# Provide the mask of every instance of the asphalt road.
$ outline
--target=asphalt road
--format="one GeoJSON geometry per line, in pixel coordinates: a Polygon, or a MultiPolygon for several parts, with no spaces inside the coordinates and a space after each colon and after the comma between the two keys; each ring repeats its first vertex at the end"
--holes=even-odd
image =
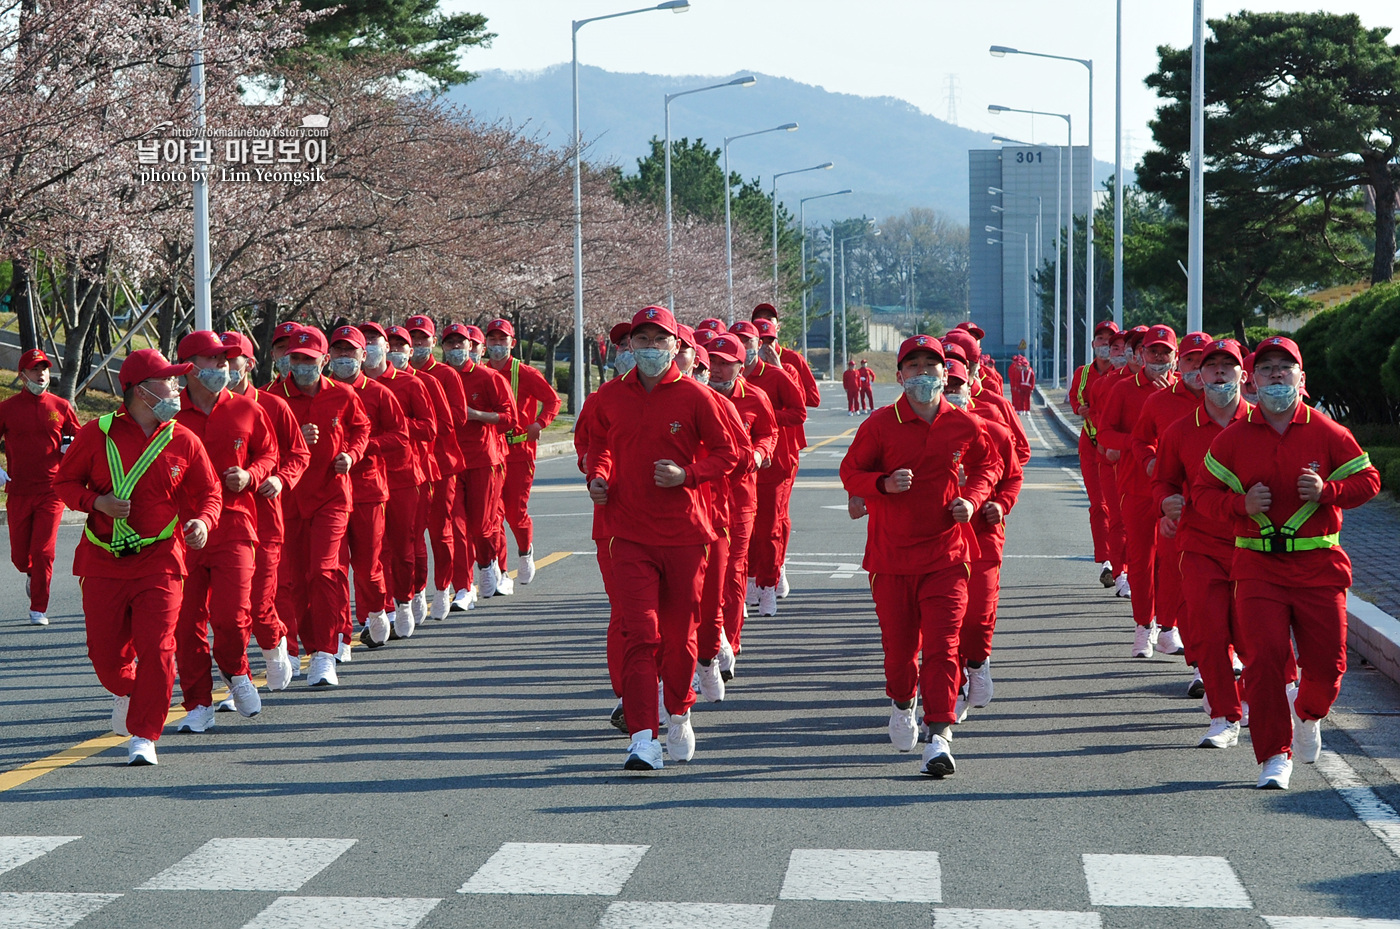
{"type": "MultiPolygon", "coordinates": [[[[795,495],[789,572],[793,589],[776,618],[751,620],[727,700],[695,709],[696,759],[648,779],[622,776],[625,739],[606,724],[613,702],[602,655],[607,610],[592,553],[590,507],[570,458],[540,462],[536,488],[537,556],[567,553],[541,570],[534,584],[374,653],[358,649],[337,690],[310,690],[301,679],[249,721],[228,713],[205,735],[165,733],[158,767],[127,769],[121,744],[12,786],[0,773],[0,927],[431,927],[1063,927],[1380,929],[1380,923],[1278,920],[1282,917],[1400,918],[1400,828],[1366,798],[1397,804],[1396,782],[1331,721],[1323,725],[1332,780],[1354,788],[1344,796],[1313,766],[1296,767],[1290,792],[1258,792],[1248,739],[1228,752],[1193,748],[1206,724],[1180,658],[1128,659],[1133,631],[1126,604],[1098,586],[1073,460],[1041,416],[1025,493],[1012,515],[993,667],[997,697],[955,730],[956,775],[940,782],[918,776],[919,754],[899,755],[888,743],[878,630],[860,561],[866,525],[848,519],[836,469],[857,420],[831,394],[814,415],[795,495]]],[[[80,527],[63,527],[51,627],[28,627],[21,585],[11,573],[0,592],[0,771],[10,771],[106,734],[111,703],[86,663],[77,585],[66,573],[80,527]]],[[[1359,668],[1346,679],[1353,720],[1398,704],[1394,687],[1359,668]]]]}

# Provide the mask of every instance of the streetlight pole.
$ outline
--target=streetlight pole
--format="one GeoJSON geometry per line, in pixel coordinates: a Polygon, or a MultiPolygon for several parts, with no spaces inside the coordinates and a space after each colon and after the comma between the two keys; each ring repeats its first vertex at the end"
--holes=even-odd
{"type": "Polygon", "coordinates": [[[806,270],[806,250],[805,246],[806,234],[805,213],[805,204],[810,201],[836,196],[845,195],[852,193],[852,189],[838,191],[799,199],[799,205],[801,240],[801,255],[802,311],[802,342],[804,358],[808,352],[808,294],[806,270]]]}
{"type": "MultiPolygon", "coordinates": [[[[204,165],[195,165],[193,191],[193,288],[195,329],[205,331],[213,330],[211,303],[209,205],[207,172],[212,165],[212,159],[204,165]]],[[[190,14],[196,26],[195,44],[192,51],[191,81],[195,126],[200,138],[208,145],[208,140],[204,139],[205,117],[205,79],[204,72],[202,0],[190,0],[190,14]]]]}
{"type": "Polygon", "coordinates": [[[1189,206],[1187,332],[1200,331],[1203,327],[1203,230],[1204,196],[1203,161],[1204,128],[1204,0],[1195,0],[1194,9],[1191,94],[1191,141],[1189,206]]]}
{"type": "Polygon", "coordinates": [[[1113,302],[1114,320],[1121,330],[1123,322],[1124,279],[1123,274],[1124,206],[1125,190],[1122,157],[1123,129],[1122,112],[1123,95],[1122,88],[1123,65],[1122,46],[1122,0],[1117,0],[1116,9],[1115,170],[1114,211],[1114,297],[1113,302]]]}
{"type": "MultiPolygon", "coordinates": [[[[1025,315],[1026,336],[1025,343],[1028,352],[1031,341],[1030,322],[1031,318],[1030,307],[1029,252],[1029,234],[1012,231],[986,224],[985,231],[989,233],[997,233],[1003,236],[1008,235],[1020,235],[1023,239],[1023,252],[1025,315]]],[[[1005,245],[1003,241],[988,239],[988,244],[1000,244],[1005,245]]]]}
{"type": "Polygon", "coordinates": [[[573,185],[574,219],[573,254],[574,302],[573,401],[572,408],[575,414],[580,413],[584,397],[584,376],[585,364],[583,297],[581,167],[581,140],[579,96],[578,31],[588,23],[651,11],[670,10],[679,13],[689,9],[689,0],[667,0],[654,6],[579,20],[571,22],[573,114],[573,185]]]}
{"type": "MultiPolygon", "coordinates": [[[[847,300],[845,246],[846,242],[868,236],[880,236],[881,230],[877,228],[869,228],[859,233],[854,235],[841,238],[839,243],[841,264],[841,310],[842,328],[841,332],[842,356],[842,370],[849,359],[847,337],[847,300]]],[[[873,225],[874,220],[870,220],[867,225],[873,225]]]]}
{"type": "MultiPolygon", "coordinates": [[[[1094,295],[1094,208],[1093,200],[1094,182],[1093,122],[1094,118],[1093,93],[1093,60],[1025,51],[1003,46],[991,46],[990,53],[995,57],[1003,57],[1009,53],[1076,63],[1086,67],[1088,74],[1088,163],[1087,178],[1088,196],[1086,224],[1086,302],[1085,341],[1086,365],[1093,362],[1092,344],[1095,312],[1094,295]]],[[[1071,185],[1071,216],[1073,212],[1073,189],[1071,185]]],[[[1073,150],[1071,146],[1071,166],[1073,162],[1073,150]]],[[[1121,176],[1115,182],[1121,184],[1121,176]]],[[[1073,278],[1071,274],[1071,289],[1073,286],[1073,278]]]]}
{"type": "Polygon", "coordinates": [[[816,166],[777,173],[773,175],[772,190],[772,256],[773,278],[773,299],[776,307],[778,300],[778,203],[776,195],[777,179],[784,176],[818,170],[829,170],[834,166],[832,162],[826,162],[816,166]]]}
{"type": "Polygon", "coordinates": [[[730,81],[690,90],[665,95],[665,152],[664,156],[667,248],[668,296],[668,307],[674,314],[674,270],[672,254],[673,250],[673,220],[672,175],[671,165],[672,157],[670,107],[672,101],[683,96],[731,86],[751,86],[756,83],[756,78],[750,74],[730,81]]]}
{"type": "Polygon", "coordinates": [[[723,147],[725,210],[725,231],[728,310],[728,324],[732,326],[734,319],[733,283],[732,272],[732,235],[730,178],[728,152],[730,143],[736,140],[777,131],[796,131],[799,127],[795,121],[778,126],[724,138],[723,147]]]}

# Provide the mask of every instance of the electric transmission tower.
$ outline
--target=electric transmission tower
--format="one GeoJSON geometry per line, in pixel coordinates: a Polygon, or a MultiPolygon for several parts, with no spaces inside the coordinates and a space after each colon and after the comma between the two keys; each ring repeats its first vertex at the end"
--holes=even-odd
{"type": "Polygon", "coordinates": [[[944,101],[947,107],[947,122],[953,125],[957,125],[957,103],[960,87],[958,76],[952,72],[946,75],[947,87],[944,101]]]}

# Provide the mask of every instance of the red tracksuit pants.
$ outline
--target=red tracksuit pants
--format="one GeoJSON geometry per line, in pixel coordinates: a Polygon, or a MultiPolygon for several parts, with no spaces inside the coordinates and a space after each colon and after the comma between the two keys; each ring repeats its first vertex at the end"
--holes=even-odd
{"type": "Polygon", "coordinates": [[[337,653],[340,628],[349,609],[348,578],[340,561],[340,553],[350,516],[349,509],[341,506],[325,506],[309,518],[291,517],[286,519],[283,555],[280,566],[277,605],[278,614],[287,628],[289,641],[296,636],[304,648],[312,652],[337,653]]]}
{"type": "Polygon", "coordinates": [[[474,556],[476,566],[485,567],[495,560],[503,573],[507,570],[503,514],[501,499],[505,475],[504,466],[465,469],[458,477],[458,495],[461,500],[461,508],[453,507],[454,546],[457,550],[472,553],[465,558],[467,565],[454,565],[454,584],[460,590],[471,583],[470,562],[474,556]]]}
{"type": "Polygon", "coordinates": [[[18,570],[30,577],[30,611],[46,613],[48,609],[58,529],[64,508],[63,502],[54,492],[36,494],[8,494],[6,507],[12,562],[18,570]]]}
{"type": "Polygon", "coordinates": [[[279,569],[283,545],[281,541],[260,540],[255,548],[255,561],[250,598],[251,632],[261,649],[275,649],[283,637],[287,637],[289,654],[294,655],[299,654],[295,635],[289,636],[277,612],[276,603],[279,575],[279,569]]]}
{"type": "MultiPolygon", "coordinates": [[[[430,490],[426,483],[420,487],[410,486],[390,489],[390,497],[385,509],[385,525],[380,560],[388,596],[384,608],[393,609],[393,603],[407,604],[419,588],[415,586],[416,556],[412,546],[420,508],[420,490],[426,493],[430,490]]],[[[424,536],[420,532],[418,538],[421,543],[424,536]]],[[[426,584],[426,564],[423,577],[426,584]]]]}
{"type": "Polygon", "coordinates": [[[967,607],[969,565],[959,564],[925,575],[870,574],[870,584],[881,631],[887,694],[895,702],[908,703],[920,689],[923,694],[924,721],[933,727],[955,722],[954,708],[961,669],[958,650],[961,621],[967,607]]]}
{"type": "Polygon", "coordinates": [[[250,608],[252,580],[256,568],[252,541],[234,541],[187,553],[188,576],[184,582],[183,598],[175,634],[176,653],[183,705],[186,710],[212,705],[211,650],[208,637],[211,626],[214,636],[212,656],[226,679],[250,674],[247,652],[251,622],[250,608]]]}
{"type": "Polygon", "coordinates": [[[978,561],[971,563],[967,587],[967,608],[959,630],[959,650],[960,665],[980,664],[989,658],[996,623],[999,594],[999,579],[1001,564],[995,561],[978,561]]]}
{"type": "Polygon", "coordinates": [[[1201,675],[1213,716],[1239,721],[1242,717],[1243,681],[1236,681],[1231,658],[1231,646],[1245,661],[1247,653],[1242,646],[1233,590],[1229,575],[1229,567],[1204,554],[1187,551],[1181,553],[1179,563],[1183,595],[1188,621],[1181,626],[1189,654],[1193,656],[1201,675]]]}
{"type": "MultiPolygon", "coordinates": [[[[1177,537],[1168,538],[1161,535],[1159,530],[1155,537],[1154,576],[1154,607],[1157,621],[1163,629],[1190,624],[1184,607],[1182,586],[1181,553],[1177,537]]],[[[1185,639],[1185,660],[1190,664],[1196,662],[1189,641],[1185,639]]],[[[1190,635],[1183,626],[1180,632],[1183,637],[1190,635]]]]}
{"type": "Polygon", "coordinates": [[[175,633],[182,597],[182,579],[174,575],[155,575],[129,579],[80,577],[89,657],[101,685],[114,695],[131,697],[126,726],[133,736],[158,741],[169,709],[175,677],[175,633]]]}
{"type": "Polygon", "coordinates": [[[756,514],[751,510],[731,519],[729,546],[722,597],[722,614],[726,637],[735,653],[739,653],[741,633],[744,621],[744,604],[749,573],[749,550],[756,514]]]}
{"type": "Polygon", "coordinates": [[[873,388],[869,385],[865,385],[860,388],[859,394],[860,396],[861,409],[864,410],[874,410],[873,393],[873,388]]]}
{"type": "MultiPolygon", "coordinates": [[[[1258,580],[1241,579],[1235,583],[1236,609],[1243,635],[1247,665],[1244,680],[1250,711],[1251,738],[1257,762],[1280,753],[1291,753],[1293,731],[1286,691],[1296,652],[1298,687],[1294,708],[1302,720],[1325,718],[1337,697],[1346,667],[1346,589],[1288,587],[1258,580]]],[[[1286,571],[1286,561],[1279,570],[1286,571]]]]}
{"type": "Polygon", "coordinates": [[[704,574],[697,639],[697,658],[709,662],[718,655],[720,648],[720,634],[724,626],[723,601],[724,590],[728,577],[728,564],[731,542],[728,528],[716,527],[718,537],[709,547],[704,574]]]}
{"type": "Polygon", "coordinates": [[[1107,552],[1115,577],[1126,571],[1126,543],[1124,525],[1122,521],[1121,503],[1122,499],[1118,489],[1116,466],[1102,455],[1097,454],[1101,498],[1104,502],[1107,513],[1107,552]]]}
{"type": "MultiPolygon", "coordinates": [[[[1095,562],[1100,565],[1111,559],[1108,543],[1108,509],[1105,501],[1100,478],[1099,464],[1100,456],[1096,448],[1086,434],[1081,432],[1078,446],[1081,474],[1089,501],[1089,519],[1095,562]]],[[[1115,563],[1114,568],[1115,577],[1121,568],[1115,563]]]]}
{"type": "MultiPolygon", "coordinates": [[[[1135,494],[1124,494],[1121,499],[1121,509],[1126,545],[1128,579],[1132,590],[1131,607],[1135,624],[1148,627],[1153,619],[1156,602],[1155,565],[1157,526],[1158,517],[1151,497],[1135,494]]],[[[1175,625],[1175,618],[1160,617],[1159,623],[1175,625]]]]}
{"type": "Polygon", "coordinates": [[[620,615],[613,577],[609,539],[595,539],[596,554],[605,593],[609,603],[609,619],[606,635],[606,658],[610,681],[615,695],[621,698],[623,693],[622,676],[622,659],[624,650],[622,645],[620,615]]]}
{"type": "Polygon", "coordinates": [[[522,556],[531,551],[533,544],[533,522],[527,510],[535,471],[535,460],[530,458],[509,458],[506,463],[502,499],[505,521],[511,528],[517,544],[517,551],[522,556]]]}
{"type": "Polygon", "coordinates": [[[848,412],[856,412],[861,409],[860,404],[859,391],[847,389],[846,392],[848,400],[848,412]]]}
{"type": "Polygon", "coordinates": [[[659,719],[656,695],[658,677],[662,682],[664,703],[669,715],[687,714],[695,699],[691,686],[697,655],[697,630],[707,545],[657,546],[615,538],[610,540],[614,589],[627,592],[616,605],[619,613],[618,647],[622,650],[620,669],[624,710],[630,734],[648,731],[659,737],[659,719]]]}
{"type": "Polygon", "coordinates": [[[782,522],[788,511],[793,484],[791,478],[786,478],[779,483],[759,483],[757,490],[757,505],[748,550],[748,570],[760,587],[772,587],[777,586],[784,548],[782,536],[782,522]]]}
{"type": "MultiPolygon", "coordinates": [[[[341,570],[348,575],[353,568],[354,611],[353,619],[362,624],[370,613],[393,608],[393,602],[388,597],[386,580],[381,563],[382,549],[385,530],[385,503],[381,502],[356,503],[352,510],[340,552],[341,570]]],[[[352,636],[354,625],[351,613],[347,610],[340,631],[347,640],[352,636]]]]}
{"type": "Polygon", "coordinates": [[[445,590],[452,585],[455,553],[452,511],[456,494],[457,477],[451,476],[427,483],[428,492],[419,494],[419,521],[414,533],[414,592],[425,589],[428,577],[428,552],[431,544],[434,589],[445,590]]]}

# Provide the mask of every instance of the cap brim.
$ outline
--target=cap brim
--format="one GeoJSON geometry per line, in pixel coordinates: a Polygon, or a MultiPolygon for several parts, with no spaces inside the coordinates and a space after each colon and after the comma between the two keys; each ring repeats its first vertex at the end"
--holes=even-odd
{"type": "Polygon", "coordinates": [[[187,363],[174,363],[164,368],[148,374],[143,380],[162,379],[173,377],[183,376],[194,368],[194,364],[186,362],[187,363]]]}
{"type": "Polygon", "coordinates": [[[322,353],[320,351],[303,347],[299,347],[289,351],[287,355],[303,355],[314,358],[319,358],[322,353]]]}

